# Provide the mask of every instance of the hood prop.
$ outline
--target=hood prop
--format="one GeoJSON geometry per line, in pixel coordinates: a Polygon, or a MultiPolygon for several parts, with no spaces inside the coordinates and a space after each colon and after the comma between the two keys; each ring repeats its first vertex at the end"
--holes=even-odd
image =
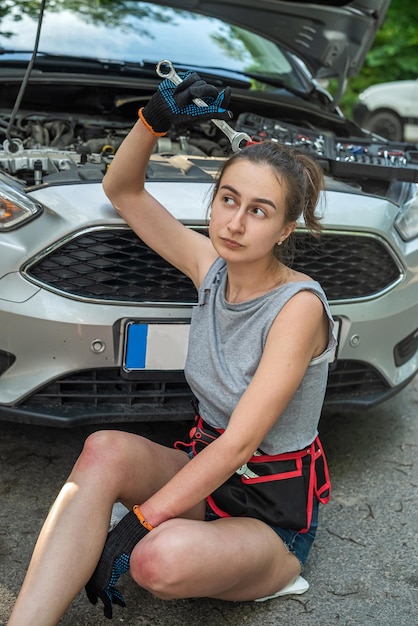
{"type": "Polygon", "coordinates": [[[17,142],[12,136],[12,129],[23,98],[24,93],[32,71],[38,49],[42,23],[46,0],[42,0],[39,15],[36,35],[34,47],[31,59],[28,65],[16,99],[12,113],[5,133],[8,143],[8,150],[12,153],[18,152],[20,148],[20,142],[17,142]]]}

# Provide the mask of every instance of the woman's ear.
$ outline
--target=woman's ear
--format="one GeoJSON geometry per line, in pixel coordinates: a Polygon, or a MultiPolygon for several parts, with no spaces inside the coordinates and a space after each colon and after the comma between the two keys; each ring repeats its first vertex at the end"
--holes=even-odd
{"type": "Polygon", "coordinates": [[[285,225],[280,236],[280,238],[277,243],[279,244],[279,240],[282,243],[291,235],[296,228],[298,222],[294,221],[290,222],[285,225]]]}

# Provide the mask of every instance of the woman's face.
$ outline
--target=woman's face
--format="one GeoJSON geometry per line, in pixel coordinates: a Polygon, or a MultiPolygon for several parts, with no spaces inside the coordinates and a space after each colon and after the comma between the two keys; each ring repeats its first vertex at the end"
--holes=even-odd
{"type": "Polygon", "coordinates": [[[211,240],[219,255],[227,261],[254,261],[272,257],[275,244],[285,239],[295,228],[295,223],[285,223],[286,203],[286,190],[283,183],[269,166],[258,164],[242,159],[229,166],[221,178],[218,190],[213,201],[209,231],[211,240]]]}

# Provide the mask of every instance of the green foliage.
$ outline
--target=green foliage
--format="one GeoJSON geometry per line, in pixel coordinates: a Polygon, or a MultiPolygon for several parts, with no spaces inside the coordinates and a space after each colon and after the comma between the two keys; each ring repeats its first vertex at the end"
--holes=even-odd
{"type": "MultiPolygon", "coordinates": [[[[350,79],[340,104],[345,114],[350,117],[353,105],[357,99],[359,93],[369,86],[377,83],[418,78],[418,13],[416,0],[392,0],[385,19],[366,58],[363,68],[358,76],[350,79]]],[[[331,84],[330,88],[331,92],[336,85],[331,84]]]]}

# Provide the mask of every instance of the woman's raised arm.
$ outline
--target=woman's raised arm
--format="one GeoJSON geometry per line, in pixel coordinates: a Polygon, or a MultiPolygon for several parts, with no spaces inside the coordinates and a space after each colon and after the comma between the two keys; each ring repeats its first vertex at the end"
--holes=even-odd
{"type": "Polygon", "coordinates": [[[103,181],[104,191],[118,212],[140,238],[144,240],[151,248],[189,277],[198,286],[208,268],[216,257],[216,252],[208,238],[184,226],[145,189],[145,178],[148,162],[158,137],[164,135],[172,124],[184,124],[212,118],[226,119],[229,115],[224,106],[229,97],[229,91],[217,92],[216,88],[202,81],[196,73],[191,73],[177,88],[170,80],[165,79],[149,102],[139,113],[140,118],[119,148],[103,181]],[[195,97],[206,97],[211,106],[200,108],[192,102],[195,97]]]}

